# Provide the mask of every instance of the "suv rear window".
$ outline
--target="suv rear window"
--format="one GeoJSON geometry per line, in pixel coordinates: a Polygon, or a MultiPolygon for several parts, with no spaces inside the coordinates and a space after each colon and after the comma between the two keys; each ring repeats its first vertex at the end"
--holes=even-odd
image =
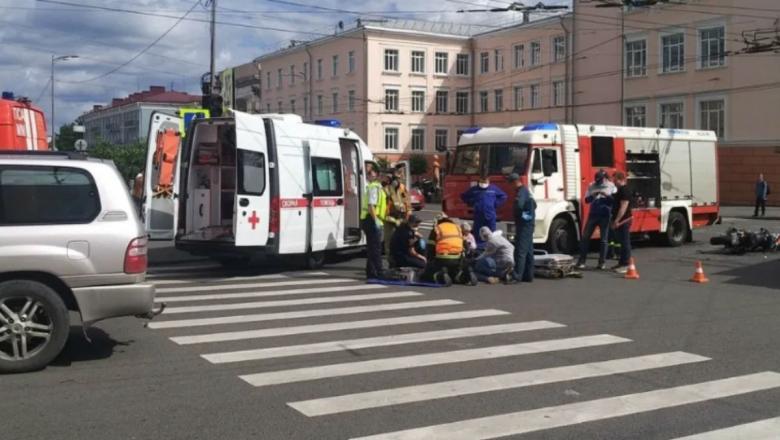
{"type": "Polygon", "coordinates": [[[0,225],[68,224],[81,224],[93,222],[101,210],[98,190],[91,175],[84,170],[64,167],[29,166],[31,167],[0,167],[0,225]]]}

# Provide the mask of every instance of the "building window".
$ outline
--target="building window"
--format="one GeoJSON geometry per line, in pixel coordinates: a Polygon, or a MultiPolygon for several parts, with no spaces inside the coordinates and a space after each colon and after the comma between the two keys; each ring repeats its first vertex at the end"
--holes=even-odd
{"type": "Polygon", "coordinates": [[[304,117],[308,118],[309,116],[309,100],[308,96],[307,96],[303,98],[303,111],[304,117]]]}
{"type": "Polygon", "coordinates": [[[469,92],[456,92],[456,112],[459,114],[464,114],[469,113],[469,92]]]}
{"type": "Polygon", "coordinates": [[[323,97],[322,95],[318,95],[317,98],[317,114],[321,116],[322,115],[324,110],[323,101],[323,97]]]}
{"type": "Polygon", "coordinates": [[[425,73],[425,52],[421,51],[411,51],[411,73],[425,73]]]}
{"type": "Polygon", "coordinates": [[[487,52],[482,52],[480,55],[480,73],[483,74],[488,73],[489,69],[489,53],[487,52]]]}
{"type": "Polygon", "coordinates": [[[525,64],[524,63],[524,44],[514,45],[513,58],[513,67],[516,69],[523,68],[525,64]]]}
{"type": "Polygon", "coordinates": [[[348,90],[348,111],[350,112],[354,112],[355,110],[355,92],[354,90],[350,90],[349,92],[348,90]]]}
{"type": "Polygon", "coordinates": [[[488,112],[488,92],[486,91],[481,91],[479,95],[480,99],[480,112],[488,112]]]}
{"type": "Polygon", "coordinates": [[[323,72],[322,59],[318,59],[317,62],[317,78],[318,80],[322,80],[323,76],[323,72]]]}
{"type": "Polygon", "coordinates": [[[290,67],[290,85],[294,85],[295,83],[295,67],[296,66],[292,65],[290,67]]]}
{"type": "Polygon", "coordinates": [[[711,68],[723,66],[725,63],[725,30],[723,26],[718,26],[699,30],[700,48],[700,68],[711,68]]]}
{"type": "Polygon", "coordinates": [[[565,85],[564,81],[554,81],[552,89],[553,95],[553,106],[565,106],[565,85]]]}
{"type": "Polygon", "coordinates": [[[497,90],[494,90],[494,110],[498,112],[499,111],[503,111],[503,90],[499,89],[495,89],[497,90]]]}
{"type": "Polygon", "coordinates": [[[564,60],[566,56],[566,40],[564,36],[557,36],[553,38],[553,58],[554,62],[560,62],[564,60]]]}
{"type": "Polygon", "coordinates": [[[420,90],[412,90],[412,112],[424,112],[425,108],[425,92],[420,90]]]}
{"type": "Polygon", "coordinates": [[[384,134],[384,144],[385,150],[398,150],[398,145],[399,129],[396,127],[385,127],[384,134]]]}
{"type": "Polygon", "coordinates": [[[277,112],[278,113],[283,113],[283,105],[282,101],[278,101],[277,112]]]}
{"type": "Polygon", "coordinates": [[[677,34],[666,35],[662,37],[662,71],[665,73],[680,72],[684,70],[684,33],[675,33],[677,34]]]}
{"type": "Polygon", "coordinates": [[[684,128],[684,107],[682,102],[677,102],[673,103],[660,104],[660,124],[662,128],[673,129],[679,129],[684,128]]]}
{"type": "Polygon", "coordinates": [[[625,49],[626,67],[626,77],[641,77],[646,75],[647,61],[647,47],[646,40],[642,39],[643,40],[638,40],[626,42],[625,49]]]}
{"type": "Polygon", "coordinates": [[[539,108],[541,103],[540,89],[540,85],[535,84],[530,86],[530,102],[531,108],[539,108]]]}
{"type": "MultiPolygon", "coordinates": [[[[385,49],[384,54],[384,70],[391,72],[399,72],[399,65],[398,61],[399,51],[396,49],[385,49]]],[[[397,134],[397,128],[396,131],[397,134]]]]}
{"type": "Polygon", "coordinates": [[[523,86],[515,86],[514,89],[514,109],[517,110],[522,110],[524,106],[523,86]]]}
{"type": "Polygon", "coordinates": [[[504,62],[503,53],[501,49],[494,49],[494,63],[495,71],[498,72],[503,71],[504,67],[504,62]]]}
{"type": "Polygon", "coordinates": [[[700,101],[699,105],[700,117],[700,128],[703,130],[710,130],[715,132],[718,138],[723,138],[725,131],[725,101],[722,99],[712,100],[700,101]]]}
{"type": "Polygon", "coordinates": [[[266,113],[270,114],[271,112],[271,105],[270,103],[266,103],[266,113]]]}
{"type": "Polygon", "coordinates": [[[625,125],[632,127],[646,127],[646,107],[643,105],[636,105],[634,106],[630,106],[625,108],[625,125]]]}
{"type": "Polygon", "coordinates": [[[435,52],[435,74],[447,74],[449,69],[448,62],[448,53],[444,52],[435,52]]]}
{"type": "Polygon", "coordinates": [[[272,88],[271,79],[271,72],[267,72],[266,75],[266,89],[269,90],[272,88]]]}
{"type": "Polygon", "coordinates": [[[466,132],[465,131],[464,129],[458,129],[456,132],[456,144],[458,144],[462,135],[466,132]]]}
{"type": "Polygon", "coordinates": [[[356,66],[355,56],[355,52],[353,51],[349,51],[348,54],[348,73],[354,73],[356,66]]]}
{"type": "Polygon", "coordinates": [[[338,93],[332,93],[332,113],[338,113],[338,93]]]}
{"type": "Polygon", "coordinates": [[[281,68],[280,67],[277,71],[277,88],[282,88],[283,84],[283,73],[281,68]]]}
{"type": "Polygon", "coordinates": [[[458,54],[456,60],[456,75],[468,76],[470,71],[470,65],[469,67],[470,58],[469,54],[458,54]]]}
{"type": "Polygon", "coordinates": [[[306,82],[308,79],[308,73],[309,67],[308,62],[304,62],[303,64],[302,77],[304,82],[306,82]]]}
{"type": "Polygon", "coordinates": [[[541,44],[539,41],[531,42],[531,58],[530,62],[531,66],[537,66],[541,64],[541,44]]]}
{"type": "Polygon", "coordinates": [[[290,104],[290,112],[294,114],[296,113],[296,101],[295,99],[291,99],[290,104]]]}
{"type": "Polygon", "coordinates": [[[333,55],[332,58],[332,77],[336,77],[338,74],[338,69],[339,59],[338,55],[333,55]]]}
{"type": "Polygon", "coordinates": [[[396,89],[385,89],[385,111],[390,112],[394,112],[398,111],[399,107],[399,91],[396,89]]]}
{"type": "Polygon", "coordinates": [[[448,138],[448,129],[435,129],[435,144],[434,146],[437,151],[442,151],[447,148],[448,138]]]}
{"type": "Polygon", "coordinates": [[[411,131],[411,149],[414,151],[424,151],[425,147],[425,130],[422,128],[413,128],[411,131]]]}
{"type": "Polygon", "coordinates": [[[436,113],[448,113],[448,91],[444,90],[438,90],[436,93],[436,113]]]}

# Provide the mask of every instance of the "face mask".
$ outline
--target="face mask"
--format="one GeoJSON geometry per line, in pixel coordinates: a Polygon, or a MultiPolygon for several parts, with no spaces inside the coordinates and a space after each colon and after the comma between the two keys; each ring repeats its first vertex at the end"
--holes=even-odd
{"type": "Polygon", "coordinates": [[[487,183],[479,183],[479,187],[483,189],[484,189],[488,188],[489,184],[487,183]]]}

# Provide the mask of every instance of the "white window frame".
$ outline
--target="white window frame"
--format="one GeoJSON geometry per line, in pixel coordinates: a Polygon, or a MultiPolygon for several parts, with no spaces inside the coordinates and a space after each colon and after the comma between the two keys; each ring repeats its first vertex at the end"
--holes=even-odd
{"type": "Polygon", "coordinates": [[[302,76],[303,82],[306,82],[308,80],[309,76],[308,68],[309,68],[308,62],[304,62],[303,65],[302,72],[302,76]]]}
{"type": "Polygon", "coordinates": [[[277,71],[277,89],[281,89],[283,86],[283,70],[282,68],[278,68],[277,71]]]}
{"type": "Polygon", "coordinates": [[[337,53],[336,55],[332,55],[332,78],[337,78],[338,76],[339,55],[337,53]]]}
{"type": "Polygon", "coordinates": [[[290,84],[291,86],[295,84],[295,65],[291,65],[290,68],[290,84]]]}
{"type": "Polygon", "coordinates": [[[485,74],[489,73],[490,59],[490,53],[487,51],[482,51],[484,52],[480,52],[480,60],[479,64],[480,68],[480,74],[485,74]]]}
{"type": "Polygon", "coordinates": [[[426,52],[423,50],[412,50],[410,53],[410,72],[413,74],[425,74],[426,68],[425,70],[426,52]],[[415,70],[416,60],[421,63],[420,70],[415,70]],[[421,58],[415,58],[415,54],[422,54],[421,58]]]}
{"type": "Polygon", "coordinates": [[[513,107],[515,111],[523,110],[525,106],[525,99],[524,95],[525,91],[525,85],[517,84],[512,87],[513,93],[513,107]]]}
{"type": "Polygon", "coordinates": [[[434,149],[439,150],[439,141],[443,139],[444,141],[444,147],[446,148],[449,141],[449,129],[442,127],[436,127],[434,130],[434,149]],[[443,138],[442,136],[443,133],[443,138]]]}
{"type": "Polygon", "coordinates": [[[494,60],[494,71],[496,72],[500,72],[504,70],[504,60],[503,51],[501,48],[497,48],[493,50],[494,60]]]}
{"type": "Polygon", "coordinates": [[[466,77],[470,76],[471,67],[470,64],[471,59],[470,54],[467,53],[465,54],[460,53],[456,55],[456,75],[466,77]],[[465,73],[461,73],[460,70],[461,60],[465,60],[465,73]]]}
{"type": "Polygon", "coordinates": [[[449,74],[449,52],[438,51],[434,53],[434,75],[445,76],[449,74]],[[442,71],[441,67],[445,67],[442,71]],[[441,65],[443,60],[443,66],[441,65]]]}
{"type": "Polygon", "coordinates": [[[468,91],[455,91],[455,103],[456,105],[455,110],[457,114],[469,114],[471,106],[471,98],[472,94],[468,91]],[[463,96],[465,93],[465,111],[461,112],[459,104],[462,101],[458,98],[463,96]]]}
{"type": "Polygon", "coordinates": [[[696,66],[698,70],[718,69],[726,66],[728,57],[725,56],[728,42],[726,37],[727,27],[724,20],[718,20],[716,21],[709,21],[704,23],[700,23],[697,27],[696,47],[697,61],[696,66]],[[713,64],[708,61],[706,65],[703,50],[702,32],[712,30],[718,28],[722,28],[723,32],[723,55],[719,64],[713,64]]]}
{"type": "Polygon", "coordinates": [[[317,95],[317,115],[319,116],[323,115],[324,109],[324,98],[322,94],[318,94],[320,95],[317,95]]]}
{"type": "Polygon", "coordinates": [[[529,99],[530,109],[537,109],[541,108],[542,94],[541,83],[533,83],[528,85],[529,93],[529,99]],[[538,92],[537,93],[535,98],[534,91],[538,92]]]}
{"type": "Polygon", "coordinates": [[[686,126],[686,117],[685,98],[680,97],[678,98],[670,98],[663,100],[658,101],[657,106],[657,125],[665,129],[684,129],[686,126]],[[681,110],[680,112],[682,120],[682,127],[670,127],[665,125],[664,122],[663,106],[672,104],[681,104],[681,110]]]}
{"type": "Polygon", "coordinates": [[[356,66],[355,51],[353,50],[348,52],[348,74],[351,74],[355,72],[356,66]]]}
{"type": "Polygon", "coordinates": [[[503,111],[504,109],[504,98],[503,89],[494,89],[493,93],[494,97],[494,111],[499,112],[503,111]]]}
{"type": "Polygon", "coordinates": [[[391,48],[385,48],[383,54],[383,72],[394,73],[400,72],[400,67],[399,63],[400,53],[399,49],[391,48]]]}
{"type": "Polygon", "coordinates": [[[637,36],[628,37],[624,43],[624,78],[641,78],[647,76],[648,64],[647,65],[648,55],[648,39],[643,35],[637,36]],[[629,52],[628,48],[628,44],[639,43],[644,41],[644,49],[643,63],[640,65],[635,65],[630,62],[633,61],[632,55],[636,52],[642,53],[639,51],[633,51],[629,52]]]}
{"type": "Polygon", "coordinates": [[[536,41],[531,41],[529,45],[530,49],[530,67],[536,67],[542,65],[542,59],[541,40],[534,40],[536,41]]]}
{"type": "Polygon", "coordinates": [[[426,139],[425,126],[411,126],[410,129],[410,147],[411,151],[424,152],[425,150],[426,139]],[[421,145],[415,146],[416,132],[422,135],[417,137],[421,143],[421,145]]]}
{"type": "Polygon", "coordinates": [[[280,99],[277,103],[277,113],[283,113],[283,103],[280,99]]]}
{"type": "Polygon", "coordinates": [[[479,111],[480,113],[484,113],[489,112],[489,91],[485,90],[482,90],[478,92],[479,100],[479,111]]]}
{"type": "Polygon", "coordinates": [[[559,78],[560,79],[553,79],[551,86],[551,103],[552,107],[562,107],[566,105],[566,85],[564,80],[559,78]],[[560,86],[561,90],[557,90],[556,86],[560,86]]]}
{"type": "Polygon", "coordinates": [[[565,35],[556,35],[551,38],[551,58],[554,63],[559,63],[565,61],[567,54],[567,43],[565,35]],[[558,52],[559,47],[558,43],[562,41],[562,54],[558,52]]]}
{"type": "Polygon", "coordinates": [[[449,90],[443,89],[437,89],[435,95],[435,106],[434,106],[436,114],[445,114],[449,112],[449,90]],[[440,112],[440,93],[443,93],[444,98],[444,110],[440,112]]]}
{"type": "Polygon", "coordinates": [[[426,102],[426,89],[413,88],[411,91],[411,111],[415,113],[420,113],[425,112],[426,102]]]}
{"type": "MultiPolygon", "coordinates": [[[[723,111],[724,115],[723,120],[723,136],[718,139],[728,139],[729,101],[727,94],[705,94],[703,95],[696,96],[695,101],[695,117],[696,127],[701,130],[704,130],[701,109],[701,105],[703,102],[718,101],[723,101],[723,111]]],[[[708,127],[706,130],[710,130],[708,127]]]]}
{"type": "Polygon", "coordinates": [[[296,105],[296,99],[290,99],[290,113],[295,114],[296,112],[295,103],[296,105]]]}
{"type": "Polygon", "coordinates": [[[521,69],[525,68],[525,43],[519,43],[512,46],[513,50],[513,69],[521,69]]]}
{"type": "Polygon", "coordinates": [[[270,72],[266,72],[266,90],[271,90],[272,86],[271,77],[271,72],[269,71],[270,72]]]}
{"type": "Polygon", "coordinates": [[[322,59],[318,59],[317,62],[317,80],[322,80],[323,78],[323,68],[322,63],[323,65],[323,61],[322,59]]]}
{"type": "Polygon", "coordinates": [[[348,93],[348,111],[350,112],[354,112],[355,110],[356,94],[355,90],[349,90],[348,93]]]}
{"type": "Polygon", "coordinates": [[[645,102],[629,102],[624,105],[623,110],[623,125],[633,127],[648,127],[648,104],[645,102]],[[643,116],[644,120],[644,124],[640,125],[633,125],[629,123],[628,109],[641,108],[645,111],[643,116]]]}
{"type": "Polygon", "coordinates": [[[385,151],[399,151],[400,126],[396,125],[385,125],[383,130],[384,138],[383,146],[385,151]],[[393,145],[389,145],[387,141],[392,141],[393,145]]]}
{"type": "Polygon", "coordinates": [[[399,107],[400,103],[400,87],[385,87],[384,90],[385,109],[384,107],[385,112],[391,113],[395,113],[400,111],[399,107]],[[388,98],[389,92],[395,91],[395,98],[388,98]]]}
{"type": "MultiPolygon", "coordinates": [[[[659,74],[667,74],[684,73],[686,70],[685,53],[686,35],[684,29],[671,29],[659,33],[658,41],[659,47],[658,53],[659,55],[659,63],[658,68],[659,74]],[[682,53],[680,54],[681,64],[678,68],[668,70],[664,64],[664,55],[665,53],[664,38],[670,37],[680,35],[682,36],[682,42],[676,46],[681,47],[682,53]]],[[[671,53],[670,55],[670,61],[671,59],[671,53]]]]}
{"type": "Polygon", "coordinates": [[[338,98],[339,93],[337,92],[332,92],[332,113],[335,114],[339,112],[339,107],[338,103],[339,97],[338,98]]]}

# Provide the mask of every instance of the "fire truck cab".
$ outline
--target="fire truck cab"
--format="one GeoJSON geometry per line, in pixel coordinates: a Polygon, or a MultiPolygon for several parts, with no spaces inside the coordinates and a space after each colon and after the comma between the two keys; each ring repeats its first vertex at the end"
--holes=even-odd
{"type": "Polygon", "coordinates": [[[0,150],[47,150],[48,146],[46,124],[43,112],[28,100],[24,98],[15,99],[12,92],[3,92],[0,101],[0,150]]]}
{"type": "Polygon", "coordinates": [[[176,247],[194,254],[207,256],[228,264],[248,261],[254,254],[302,256],[310,268],[322,265],[325,252],[364,245],[359,223],[360,209],[366,180],[365,163],[373,160],[370,150],[358,136],[332,120],[306,125],[298,115],[282,114],[255,115],[234,111],[230,117],[194,119],[186,132],[180,153],[169,147],[177,142],[179,118],[158,113],[152,115],[146,176],[145,220],[151,239],[175,239],[176,247]],[[176,162],[171,176],[163,172],[171,162],[176,162]]]}
{"type": "Polygon", "coordinates": [[[459,196],[484,175],[510,195],[510,200],[499,209],[499,220],[509,222],[507,228],[511,233],[513,219],[511,197],[515,190],[504,180],[508,174],[516,172],[532,192],[537,202],[534,242],[554,252],[574,253],[590,206],[582,201],[596,172],[604,168],[610,175],[619,170],[626,173],[634,207],[632,232],[656,235],[675,247],[690,239],[692,228],[715,223],[719,214],[717,172],[716,135],[710,131],[541,123],[517,127],[472,129],[463,134],[450,163],[444,186],[444,210],[452,217],[471,218],[472,213],[459,196]]]}

